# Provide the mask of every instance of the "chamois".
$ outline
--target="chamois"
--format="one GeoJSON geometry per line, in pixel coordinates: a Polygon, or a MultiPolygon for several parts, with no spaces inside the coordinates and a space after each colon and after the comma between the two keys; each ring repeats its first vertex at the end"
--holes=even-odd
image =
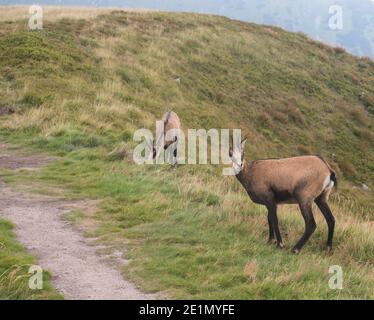
{"type": "Polygon", "coordinates": [[[244,161],[244,147],[247,139],[244,139],[238,148],[234,148],[230,147],[230,155],[237,178],[242,185],[253,202],[266,206],[268,213],[269,235],[269,243],[274,242],[274,235],[275,235],[277,246],[283,248],[284,246],[278,225],[277,210],[277,205],[284,204],[298,204],[305,223],[305,232],[292,250],[293,253],[299,253],[302,248],[316,229],[316,224],[313,216],[312,205],[315,202],[325,218],[328,226],[328,230],[327,249],[329,253],[332,249],[332,244],[335,224],[335,220],[328,204],[328,199],[332,189],[337,187],[337,183],[336,174],[322,157],[318,156],[300,156],[291,158],[258,160],[250,162],[244,161]]]}
{"type": "MultiPolygon", "coordinates": [[[[175,112],[171,111],[165,113],[162,119],[162,120],[164,124],[164,139],[165,139],[163,148],[166,150],[172,145],[174,145],[173,155],[174,157],[173,162],[174,160],[176,165],[177,164],[176,160],[177,154],[177,150],[176,145],[178,137],[178,130],[181,130],[181,122],[178,116],[175,112]]],[[[157,155],[156,149],[154,146],[153,151],[153,158],[159,157],[160,149],[157,155]]],[[[157,142],[158,144],[159,140],[163,137],[157,137],[157,142]]]]}

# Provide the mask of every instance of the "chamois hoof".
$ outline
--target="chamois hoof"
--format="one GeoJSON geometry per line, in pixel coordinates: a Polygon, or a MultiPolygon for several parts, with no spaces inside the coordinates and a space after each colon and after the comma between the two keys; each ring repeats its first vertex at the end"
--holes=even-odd
{"type": "Polygon", "coordinates": [[[267,242],[267,244],[272,245],[276,243],[275,239],[273,238],[269,238],[267,242]]]}
{"type": "Polygon", "coordinates": [[[333,251],[332,246],[327,246],[327,253],[328,255],[332,255],[333,251]]]}
{"type": "Polygon", "coordinates": [[[293,248],[292,251],[292,253],[297,254],[301,253],[300,252],[300,250],[296,248],[293,248]]]}
{"type": "Polygon", "coordinates": [[[283,243],[281,242],[279,243],[277,243],[277,247],[281,249],[283,249],[285,247],[283,243]]]}

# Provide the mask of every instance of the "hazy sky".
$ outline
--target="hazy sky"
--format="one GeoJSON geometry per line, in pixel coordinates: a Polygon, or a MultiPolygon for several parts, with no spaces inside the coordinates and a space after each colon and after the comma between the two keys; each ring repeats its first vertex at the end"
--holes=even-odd
{"type": "Polygon", "coordinates": [[[353,53],[359,55],[369,55],[374,58],[374,0],[140,0],[134,1],[128,0],[13,0],[0,0],[0,4],[34,4],[94,6],[105,7],[151,8],[168,11],[185,11],[217,14],[227,16],[231,18],[265,24],[277,25],[291,31],[301,31],[316,39],[332,44],[343,46],[353,53]]]}

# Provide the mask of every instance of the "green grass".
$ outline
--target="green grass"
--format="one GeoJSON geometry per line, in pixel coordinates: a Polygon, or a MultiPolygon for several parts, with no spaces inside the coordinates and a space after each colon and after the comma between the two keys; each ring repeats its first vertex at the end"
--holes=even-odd
{"type": "MultiPolygon", "coordinates": [[[[374,64],[370,60],[358,58],[311,40],[302,35],[289,33],[277,28],[259,26],[207,15],[114,12],[88,20],[46,22],[44,31],[30,33],[18,27],[16,32],[4,31],[0,44],[6,51],[0,62],[0,103],[15,108],[15,115],[0,117],[0,138],[17,144],[60,155],[63,159],[39,171],[1,172],[1,177],[19,189],[32,180],[33,192],[48,192],[63,187],[67,198],[90,198],[103,200],[96,213],[74,212],[68,218],[85,228],[87,236],[98,237],[97,241],[122,250],[131,261],[124,273],[148,292],[163,291],[171,298],[303,299],[307,298],[326,299],[373,298],[374,287],[373,262],[374,252],[373,225],[374,147],[373,132],[374,64]],[[337,216],[336,249],[332,257],[323,252],[327,230],[325,222],[317,211],[318,229],[300,256],[295,256],[267,244],[267,221],[264,209],[251,203],[234,178],[221,176],[219,166],[139,167],[132,162],[132,133],[139,128],[154,128],[155,121],[170,107],[180,115],[184,128],[242,128],[249,137],[247,158],[282,157],[306,153],[322,153],[338,172],[341,189],[333,201],[333,212],[337,216]],[[344,273],[344,291],[335,291],[328,288],[328,267],[335,264],[342,265],[344,273]],[[366,192],[351,187],[364,182],[372,188],[366,192]],[[24,62],[24,52],[30,51],[37,58],[24,62]],[[181,86],[174,81],[176,74],[182,77],[181,86]]],[[[289,250],[303,232],[302,218],[296,207],[287,206],[280,211],[281,226],[289,250]]]]}
{"type": "Polygon", "coordinates": [[[17,245],[13,229],[13,224],[6,220],[0,219],[0,300],[37,299],[61,299],[62,297],[54,291],[50,283],[50,276],[48,272],[43,272],[43,290],[31,290],[29,287],[29,279],[32,274],[28,273],[30,266],[37,264],[34,258],[26,252],[24,248],[18,244],[17,245]]]}

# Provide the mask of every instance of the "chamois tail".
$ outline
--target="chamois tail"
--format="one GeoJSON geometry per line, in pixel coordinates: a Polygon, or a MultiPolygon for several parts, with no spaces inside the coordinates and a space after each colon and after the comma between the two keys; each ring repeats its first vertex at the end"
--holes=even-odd
{"type": "Polygon", "coordinates": [[[330,182],[331,180],[334,184],[334,187],[336,191],[338,187],[338,183],[336,173],[326,161],[322,156],[318,155],[317,156],[318,158],[323,161],[328,168],[330,172],[330,182]]]}
{"type": "Polygon", "coordinates": [[[330,170],[331,171],[330,180],[334,182],[334,187],[337,191],[338,185],[338,183],[335,171],[334,172],[331,168],[330,170]]]}

